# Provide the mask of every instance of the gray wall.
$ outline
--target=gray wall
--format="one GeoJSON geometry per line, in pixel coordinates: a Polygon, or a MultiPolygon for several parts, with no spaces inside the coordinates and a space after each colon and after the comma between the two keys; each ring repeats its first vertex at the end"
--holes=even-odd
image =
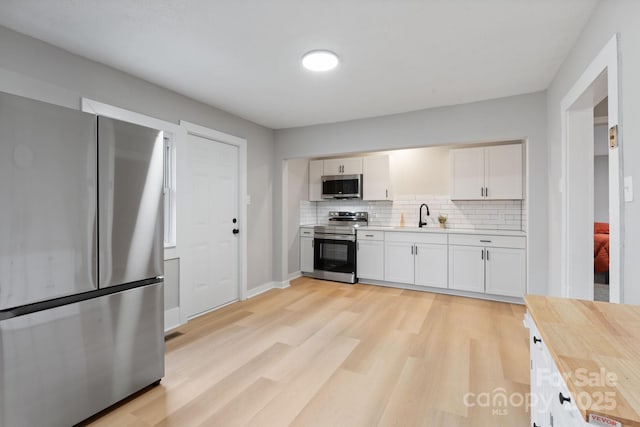
{"type": "Polygon", "coordinates": [[[286,280],[286,255],[283,256],[283,232],[286,228],[283,224],[283,159],[298,158],[383,150],[460,143],[484,142],[508,140],[528,140],[528,156],[531,166],[529,202],[530,207],[529,258],[528,282],[530,293],[546,293],[547,267],[547,162],[545,92],[530,94],[449,107],[430,109],[395,115],[330,124],[280,130],[276,131],[276,170],[274,188],[274,229],[275,243],[274,274],[275,280],[286,280]]]}
{"type": "Polygon", "coordinates": [[[287,204],[290,215],[288,219],[287,236],[288,260],[288,271],[290,275],[297,273],[300,269],[299,224],[300,223],[299,216],[300,211],[299,208],[301,200],[308,200],[308,159],[293,159],[287,162],[288,179],[287,204]]]}
{"type": "MultiPolygon", "coordinates": [[[[80,98],[85,97],[174,123],[185,120],[247,139],[248,143],[248,190],[252,200],[248,210],[248,287],[252,288],[272,281],[272,234],[274,151],[274,136],[272,130],[196,101],[114,69],[78,56],[45,43],[0,26],[0,90],[76,109],[80,109],[80,98]]],[[[166,60],[171,61],[171,53],[167,52],[166,60]]]]}
{"type": "MultiPolygon", "coordinates": [[[[640,177],[640,143],[640,121],[636,119],[640,114],[640,28],[637,21],[640,16],[640,3],[636,0],[607,0],[599,3],[573,49],[561,67],[548,90],[547,105],[548,120],[549,216],[554,220],[549,222],[549,275],[550,291],[557,296],[560,292],[560,236],[561,198],[558,185],[561,174],[560,102],[591,62],[614,34],[620,33],[620,72],[621,95],[619,135],[623,159],[623,175],[640,177]]],[[[637,284],[637,279],[640,275],[640,266],[636,260],[640,251],[640,224],[637,220],[640,216],[640,205],[636,194],[635,201],[624,204],[623,238],[624,252],[622,263],[623,267],[623,297],[625,303],[640,304],[640,288],[637,284]]]]}

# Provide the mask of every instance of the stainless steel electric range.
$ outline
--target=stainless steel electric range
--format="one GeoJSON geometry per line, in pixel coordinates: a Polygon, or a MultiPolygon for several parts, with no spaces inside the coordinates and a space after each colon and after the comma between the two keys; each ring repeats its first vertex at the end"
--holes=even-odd
{"type": "Polygon", "coordinates": [[[355,283],[357,278],[356,271],[356,231],[358,227],[368,225],[368,212],[350,212],[338,211],[329,213],[328,225],[319,225],[314,227],[314,278],[350,283],[355,283]]]}

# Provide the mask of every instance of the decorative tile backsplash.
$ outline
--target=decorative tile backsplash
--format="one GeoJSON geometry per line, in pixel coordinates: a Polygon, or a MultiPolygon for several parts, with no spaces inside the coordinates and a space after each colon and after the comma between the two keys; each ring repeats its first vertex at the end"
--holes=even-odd
{"type": "Polygon", "coordinates": [[[354,200],[318,202],[300,201],[300,225],[326,223],[329,211],[364,211],[369,212],[369,224],[377,226],[398,226],[403,215],[406,226],[418,226],[419,206],[423,203],[428,204],[431,216],[427,220],[430,226],[437,225],[437,218],[440,214],[448,216],[447,228],[466,229],[511,230],[526,230],[527,221],[526,216],[525,202],[521,200],[481,201],[451,201],[447,195],[416,195],[398,197],[392,201],[378,201],[374,202],[354,200]]]}

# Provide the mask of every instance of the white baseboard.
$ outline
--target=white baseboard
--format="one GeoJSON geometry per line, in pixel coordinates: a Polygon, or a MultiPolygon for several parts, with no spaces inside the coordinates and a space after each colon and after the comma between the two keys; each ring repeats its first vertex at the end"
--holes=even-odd
{"type": "Polygon", "coordinates": [[[298,278],[302,276],[302,275],[301,271],[295,271],[297,272],[290,273],[288,277],[289,282],[290,281],[298,278]]]}
{"type": "Polygon", "coordinates": [[[170,330],[174,329],[182,325],[180,317],[180,307],[175,307],[164,312],[164,329],[165,333],[170,330]]]}
{"type": "Polygon", "coordinates": [[[275,287],[276,282],[268,282],[248,290],[247,293],[247,299],[251,298],[270,290],[275,288],[276,286],[275,287]]]}
{"type": "Polygon", "coordinates": [[[280,289],[285,289],[289,287],[290,285],[289,280],[285,280],[287,281],[279,282],[274,282],[274,287],[280,289]]]}
{"type": "Polygon", "coordinates": [[[248,299],[256,296],[268,291],[272,289],[284,289],[289,287],[289,280],[281,282],[275,282],[277,281],[268,282],[248,290],[246,297],[248,299]]]}

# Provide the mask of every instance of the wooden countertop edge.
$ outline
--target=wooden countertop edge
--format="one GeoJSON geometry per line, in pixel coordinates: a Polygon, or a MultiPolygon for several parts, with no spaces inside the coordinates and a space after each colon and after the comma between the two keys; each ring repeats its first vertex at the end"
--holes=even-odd
{"type": "MultiPolygon", "coordinates": [[[[540,322],[536,319],[536,315],[532,309],[528,301],[530,297],[539,298],[548,298],[541,295],[526,295],[524,298],[525,305],[532,319],[535,323],[542,338],[547,345],[547,347],[562,376],[564,374],[563,367],[565,371],[569,370],[562,361],[559,356],[555,351],[552,346],[548,345],[549,341],[545,331],[540,322]]],[[[640,414],[636,413],[639,417],[638,419],[632,420],[605,412],[592,410],[589,408],[584,408],[576,401],[576,406],[582,415],[585,422],[588,423],[589,415],[592,414],[602,416],[621,423],[623,427],[640,427],[640,414]]],[[[563,378],[572,396],[578,395],[578,390],[572,381],[563,378]]]]}

